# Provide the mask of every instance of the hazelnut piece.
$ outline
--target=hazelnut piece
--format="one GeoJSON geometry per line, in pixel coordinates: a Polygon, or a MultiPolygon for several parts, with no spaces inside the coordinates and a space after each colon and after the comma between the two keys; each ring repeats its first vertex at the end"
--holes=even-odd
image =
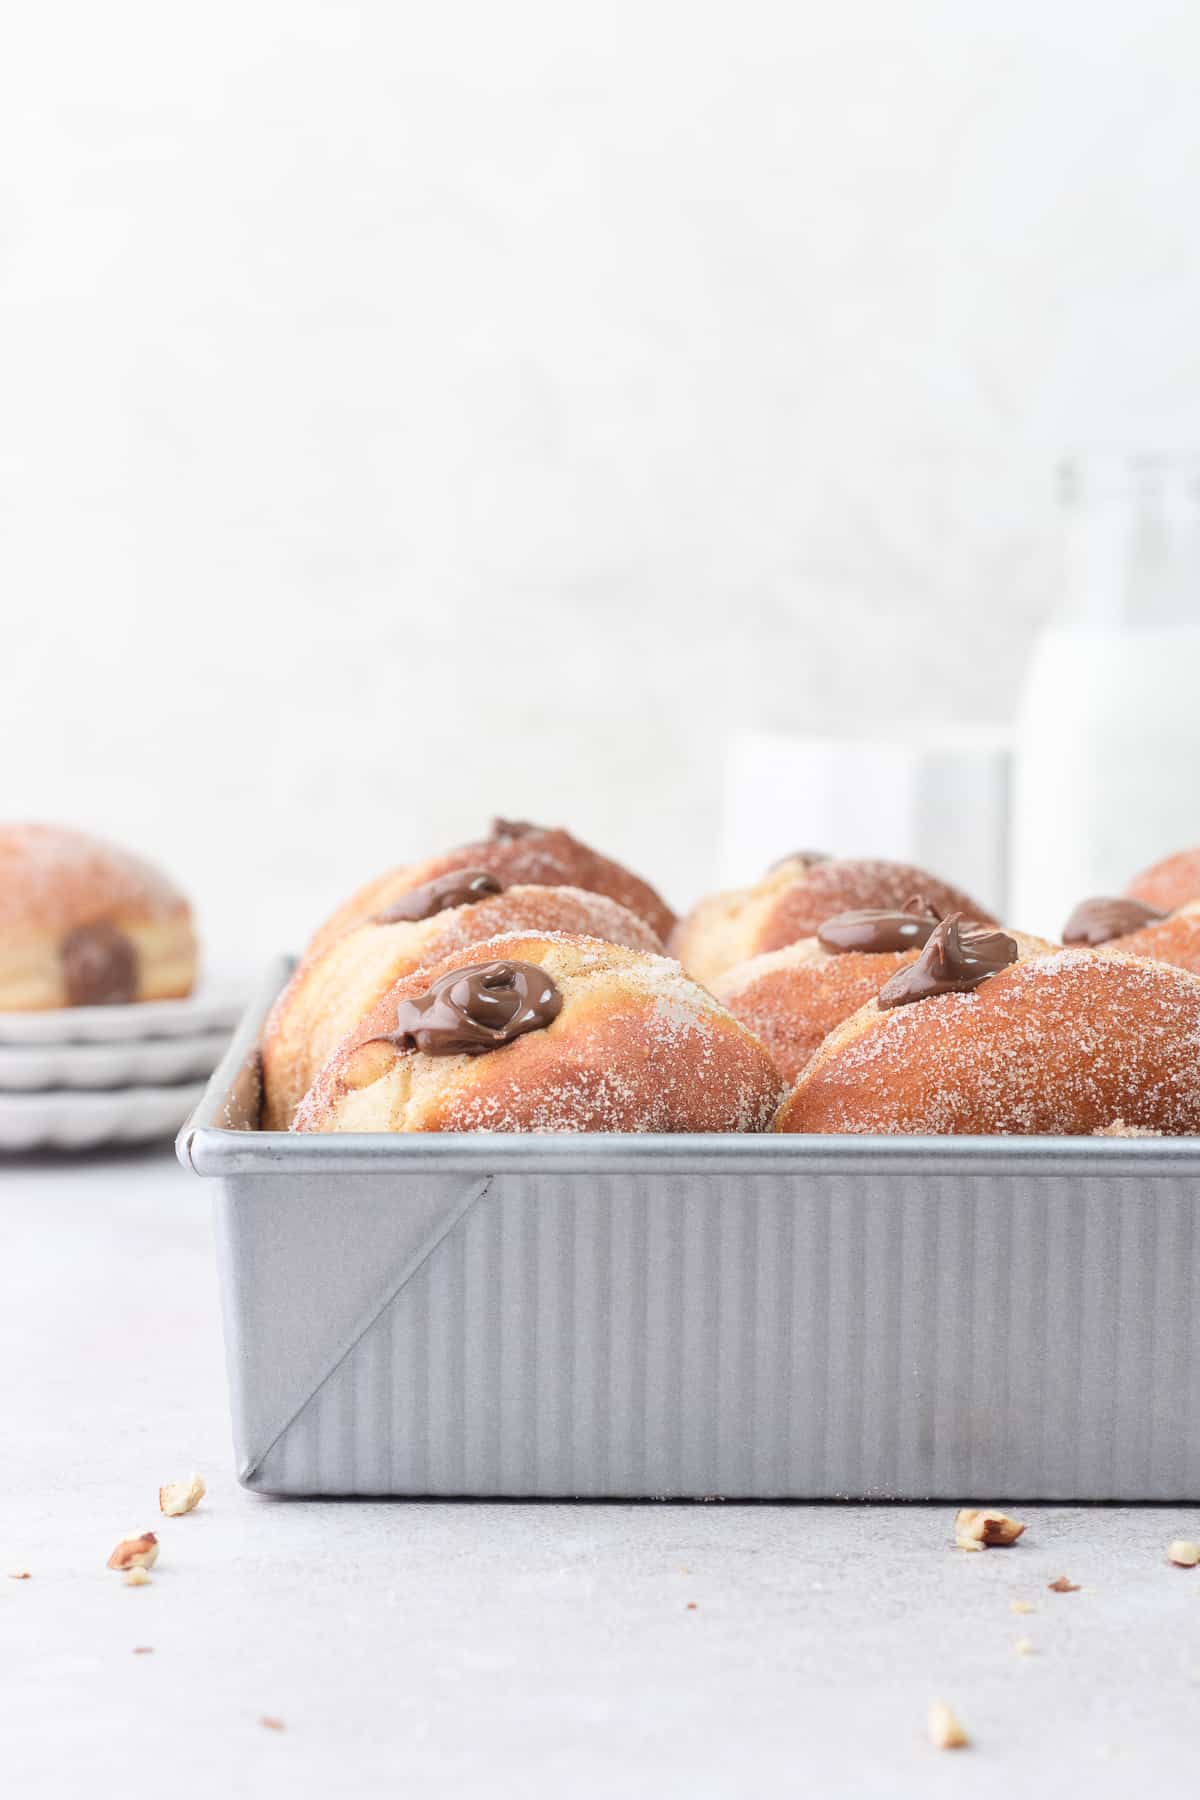
{"type": "Polygon", "coordinates": [[[995,1508],[959,1509],[955,1522],[955,1543],[959,1548],[972,1550],[995,1547],[1008,1547],[1014,1544],[1026,1529],[1025,1524],[1017,1521],[995,1508]]]}
{"type": "Polygon", "coordinates": [[[188,1481],[168,1483],[159,1488],[159,1510],[166,1516],[180,1516],[193,1510],[206,1493],[206,1487],[203,1478],[197,1473],[193,1473],[188,1481]]]}
{"type": "Polygon", "coordinates": [[[106,1566],[110,1569],[122,1571],[138,1568],[144,1569],[153,1566],[158,1557],[159,1549],[157,1537],[152,1531],[130,1534],[120,1540],[110,1555],[106,1566]]]}
{"type": "Polygon", "coordinates": [[[967,1735],[955,1714],[944,1701],[936,1700],[930,1704],[928,1718],[928,1733],[930,1741],[936,1749],[954,1749],[967,1747],[969,1743],[967,1735]]]}

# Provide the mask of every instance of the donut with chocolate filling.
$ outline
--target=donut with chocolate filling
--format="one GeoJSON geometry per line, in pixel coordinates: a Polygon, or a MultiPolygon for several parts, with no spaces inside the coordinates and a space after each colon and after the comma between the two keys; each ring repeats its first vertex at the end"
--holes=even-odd
{"type": "MultiPolygon", "coordinates": [[[[734,966],[715,980],[712,991],[767,1045],[785,1078],[793,1082],[832,1029],[874,998],[898,972],[914,963],[939,922],[937,914],[916,900],[906,909],[857,910],[824,922],[817,935],[734,966]]],[[[1053,947],[1041,940],[1014,935],[1021,954],[1048,953],[1053,947]]]]}
{"type": "Polygon", "coordinates": [[[361,887],[317,930],[304,955],[311,957],[347,931],[394,906],[403,896],[452,872],[473,868],[497,877],[505,887],[537,885],[580,888],[610,897],[645,921],[664,944],[676,918],[654,889],[622,866],[584,845],[564,830],[544,828],[525,821],[495,819],[489,837],[414,865],[393,868],[361,887]]]}
{"type": "Polygon", "coordinates": [[[0,826],[0,1011],[36,1011],[181,997],[191,992],[195,977],[197,950],[189,903],[161,872],[139,858],[100,839],[63,827],[38,822],[0,826]]]}
{"type": "Polygon", "coordinates": [[[1141,928],[1103,944],[1102,953],[1128,954],[1157,960],[1200,975],[1200,900],[1183,906],[1166,917],[1149,922],[1141,928]]]}
{"type": "Polygon", "coordinates": [[[469,868],[440,876],[418,888],[407,890],[370,921],[331,941],[323,951],[302,963],[275,1004],[264,1028],[262,1051],[264,1091],[263,1128],[287,1130],[299,1101],[341,1039],[353,1029],[397,980],[474,943],[507,932],[531,930],[589,935],[639,950],[657,952],[663,947],[651,927],[613,899],[576,888],[521,885],[505,888],[495,875],[469,868]]]}
{"type": "Polygon", "coordinates": [[[1184,905],[1172,913],[1165,913],[1145,902],[1126,897],[1097,897],[1083,902],[1075,908],[1063,931],[1064,943],[1069,946],[1082,945],[1109,953],[1143,956],[1200,974],[1200,899],[1184,905]]]}
{"type": "Polygon", "coordinates": [[[991,922],[991,915],[958,889],[910,865],[880,860],[834,859],[803,852],[776,865],[754,887],[715,894],[702,901],[679,922],[669,940],[669,949],[695,978],[709,985],[734,965],[813,936],[828,918],[856,909],[902,909],[914,896],[941,914],[956,911],[981,922],[991,922]]]}
{"type": "Polygon", "coordinates": [[[517,933],[472,945],[397,982],[336,1050],[304,1098],[292,1129],[301,1132],[756,1132],[768,1129],[786,1087],[763,1045],[672,961],[584,936],[517,933]]]}
{"type": "Polygon", "coordinates": [[[915,961],[900,972],[900,1003],[886,1006],[887,989],[834,1030],[807,1064],[777,1118],[776,1130],[795,1133],[1085,1135],[1200,1134],[1200,976],[1139,957],[1078,948],[1011,961],[1001,945],[938,945],[933,938],[915,961]]]}
{"type": "Polygon", "coordinates": [[[1138,900],[1127,897],[1097,896],[1080,902],[1074,909],[1063,928],[1062,939],[1065,946],[1096,948],[1104,944],[1126,938],[1165,918],[1165,913],[1138,900]]]}

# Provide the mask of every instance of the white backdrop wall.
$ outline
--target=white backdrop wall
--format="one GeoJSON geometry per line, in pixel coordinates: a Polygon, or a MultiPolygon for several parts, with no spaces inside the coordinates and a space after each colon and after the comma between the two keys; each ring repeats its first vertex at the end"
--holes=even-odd
{"type": "Polygon", "coordinates": [[[1051,466],[1072,445],[1179,445],[1197,441],[1200,9],[1150,0],[975,0],[572,7],[217,0],[203,8],[48,2],[9,12],[0,71],[0,600],[4,610],[0,812],[87,822],[160,855],[198,896],[218,962],[244,964],[290,942],[358,876],[473,833],[492,809],[570,823],[686,899],[711,878],[726,726],[855,730],[917,720],[1005,720],[1032,633],[1055,593],[1051,466]]]}

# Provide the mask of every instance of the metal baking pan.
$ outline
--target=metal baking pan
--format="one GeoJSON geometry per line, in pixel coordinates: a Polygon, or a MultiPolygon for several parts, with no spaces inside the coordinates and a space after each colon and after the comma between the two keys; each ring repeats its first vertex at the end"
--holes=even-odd
{"type": "Polygon", "coordinates": [[[1200,1227],[1200,1140],[816,1138],[755,1136],[292,1135],[258,1132],[260,1024],[289,967],[282,961],[253,1004],[177,1145],[184,1166],[217,1180],[216,1218],[237,1470],[247,1487],[281,1495],[1197,1500],[1200,1491],[1200,1227]]]}

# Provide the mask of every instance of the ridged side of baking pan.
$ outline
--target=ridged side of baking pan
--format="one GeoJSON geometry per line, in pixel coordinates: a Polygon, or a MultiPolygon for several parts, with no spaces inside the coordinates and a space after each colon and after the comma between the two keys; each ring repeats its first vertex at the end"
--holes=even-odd
{"type": "Polygon", "coordinates": [[[1191,1321],[1200,1289],[1200,1146],[1186,1140],[296,1138],[248,1131],[258,1014],[247,1017],[238,1045],[179,1141],[183,1158],[222,1177],[217,1213],[238,1473],[249,1486],[280,1494],[1165,1499],[1200,1497],[1200,1338],[1191,1321]]]}

